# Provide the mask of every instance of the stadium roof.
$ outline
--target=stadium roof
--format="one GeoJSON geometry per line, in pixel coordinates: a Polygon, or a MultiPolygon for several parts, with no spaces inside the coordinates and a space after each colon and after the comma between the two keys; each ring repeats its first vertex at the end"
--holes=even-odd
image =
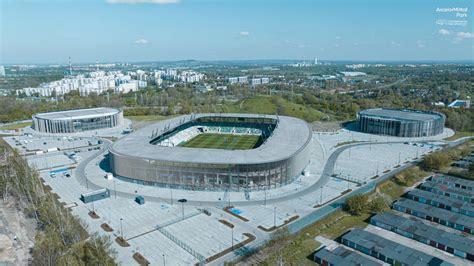
{"type": "Polygon", "coordinates": [[[368,109],[360,111],[358,115],[364,115],[375,116],[388,119],[398,120],[402,120],[423,121],[431,120],[444,116],[441,114],[433,112],[421,111],[405,109],[390,109],[376,108],[374,109],[368,109]]]}
{"type": "Polygon", "coordinates": [[[80,109],[54,112],[40,113],[36,114],[34,117],[41,119],[56,120],[84,119],[100,117],[111,115],[113,115],[121,111],[116,109],[111,108],[99,107],[100,108],[80,109]]]}
{"type": "Polygon", "coordinates": [[[169,147],[154,145],[150,143],[153,132],[158,132],[162,134],[188,121],[202,117],[216,116],[225,117],[269,118],[277,119],[277,116],[271,115],[245,114],[196,114],[192,115],[185,115],[159,122],[139,130],[117,141],[110,148],[110,152],[124,156],[156,160],[174,162],[216,164],[252,164],[272,162],[286,159],[291,157],[299,152],[311,141],[312,133],[311,129],[305,121],[296,118],[284,116],[278,116],[278,123],[271,136],[267,139],[265,143],[254,149],[246,150],[230,150],[201,148],[169,147]]]}

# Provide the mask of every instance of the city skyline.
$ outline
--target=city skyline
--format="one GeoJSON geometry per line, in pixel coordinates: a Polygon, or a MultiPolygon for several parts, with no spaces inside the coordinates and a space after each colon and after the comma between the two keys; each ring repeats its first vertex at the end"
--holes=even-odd
{"type": "Polygon", "coordinates": [[[50,63],[65,64],[70,56],[75,63],[98,62],[139,62],[193,60],[209,61],[242,60],[312,60],[316,57],[322,60],[341,61],[472,61],[474,52],[471,11],[471,1],[452,1],[445,3],[428,0],[412,1],[397,1],[396,5],[389,1],[349,1],[345,0],[327,1],[269,1],[181,0],[39,1],[7,1],[0,1],[1,19],[0,64],[33,64],[50,63]],[[457,19],[452,12],[440,12],[438,8],[467,8],[466,17],[457,19]],[[466,25],[439,25],[442,19],[466,20],[466,25]]]}

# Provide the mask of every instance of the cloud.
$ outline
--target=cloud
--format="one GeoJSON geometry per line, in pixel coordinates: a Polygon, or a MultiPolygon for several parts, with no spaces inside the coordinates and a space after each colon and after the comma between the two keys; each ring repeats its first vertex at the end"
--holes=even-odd
{"type": "Polygon", "coordinates": [[[471,39],[474,38],[474,34],[470,32],[458,32],[456,36],[456,39],[461,40],[467,39],[471,39]]]}
{"type": "Polygon", "coordinates": [[[112,4],[160,4],[158,5],[165,4],[175,4],[180,2],[180,0],[106,0],[107,3],[112,4]]]}
{"type": "Polygon", "coordinates": [[[420,48],[425,48],[426,47],[425,43],[426,42],[422,40],[418,40],[417,43],[417,47],[420,48]]]}
{"type": "Polygon", "coordinates": [[[240,34],[240,36],[248,36],[250,33],[247,31],[242,31],[238,34],[240,34]]]}
{"type": "Polygon", "coordinates": [[[451,33],[449,30],[445,29],[439,29],[438,34],[446,36],[446,35],[450,35],[451,33]]]}
{"type": "Polygon", "coordinates": [[[135,43],[138,44],[147,44],[148,42],[148,40],[142,38],[140,39],[135,40],[135,43]]]}
{"type": "Polygon", "coordinates": [[[401,45],[401,44],[392,40],[391,43],[392,46],[395,47],[400,47],[401,45]]]}

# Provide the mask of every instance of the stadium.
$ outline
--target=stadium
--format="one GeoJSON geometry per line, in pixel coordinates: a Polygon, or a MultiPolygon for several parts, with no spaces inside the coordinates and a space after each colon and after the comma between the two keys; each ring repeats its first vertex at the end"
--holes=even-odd
{"type": "Polygon", "coordinates": [[[121,110],[101,107],[102,108],[81,109],[64,111],[34,114],[32,118],[33,122],[32,128],[39,132],[50,133],[71,133],[115,127],[123,123],[123,113],[121,110]]]}
{"type": "Polygon", "coordinates": [[[431,111],[424,111],[405,109],[386,109],[378,108],[365,110],[357,112],[357,126],[359,131],[372,134],[385,135],[401,137],[422,137],[438,135],[442,133],[444,129],[445,117],[443,114],[431,111]]]}
{"type": "Polygon", "coordinates": [[[259,190],[281,186],[291,182],[301,174],[310,160],[310,151],[312,132],[308,124],[301,120],[293,117],[249,114],[193,114],[178,117],[157,123],[137,131],[115,142],[109,149],[109,160],[111,170],[117,178],[139,184],[187,189],[219,191],[259,190]]]}

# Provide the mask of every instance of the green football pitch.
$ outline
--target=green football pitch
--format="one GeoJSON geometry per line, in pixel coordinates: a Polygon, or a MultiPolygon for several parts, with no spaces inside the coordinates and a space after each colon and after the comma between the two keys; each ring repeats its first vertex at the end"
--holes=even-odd
{"type": "Polygon", "coordinates": [[[199,135],[192,139],[179,145],[180,147],[199,148],[227,149],[232,150],[242,150],[251,149],[255,147],[257,143],[260,136],[252,135],[244,135],[222,134],[217,134],[205,133],[199,135]]]}

